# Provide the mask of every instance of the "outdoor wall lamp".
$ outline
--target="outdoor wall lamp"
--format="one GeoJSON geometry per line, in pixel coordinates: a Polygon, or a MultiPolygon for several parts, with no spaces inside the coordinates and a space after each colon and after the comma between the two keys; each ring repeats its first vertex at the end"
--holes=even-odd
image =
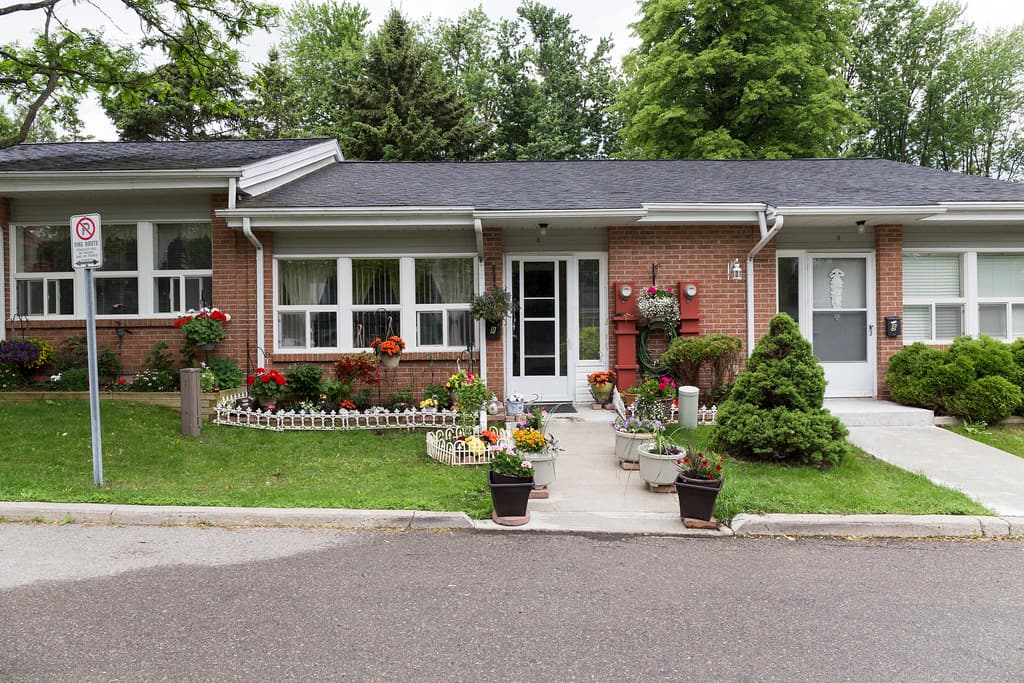
{"type": "Polygon", "coordinates": [[[622,284],[619,289],[619,294],[620,300],[624,303],[629,300],[633,293],[632,287],[628,284],[622,284]]]}
{"type": "Polygon", "coordinates": [[[728,265],[728,279],[732,281],[740,281],[743,277],[743,272],[742,267],[738,258],[734,258],[728,265]]]}
{"type": "Polygon", "coordinates": [[[856,223],[858,233],[862,235],[865,233],[865,228],[866,220],[857,220],[856,223]]]}

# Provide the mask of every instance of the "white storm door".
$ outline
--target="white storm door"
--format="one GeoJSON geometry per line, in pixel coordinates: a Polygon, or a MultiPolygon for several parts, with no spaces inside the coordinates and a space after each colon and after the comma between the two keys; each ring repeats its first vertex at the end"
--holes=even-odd
{"type": "Polygon", "coordinates": [[[810,294],[810,334],[813,350],[824,370],[827,382],[826,396],[831,398],[848,397],[870,397],[876,394],[874,321],[875,317],[874,259],[872,254],[841,254],[808,254],[805,276],[811,281],[810,294]]]}
{"type": "Polygon", "coordinates": [[[510,282],[514,305],[511,335],[507,343],[507,392],[524,394],[530,400],[536,395],[542,401],[571,401],[572,397],[574,364],[568,336],[570,303],[570,258],[523,257],[509,259],[510,282]]]}

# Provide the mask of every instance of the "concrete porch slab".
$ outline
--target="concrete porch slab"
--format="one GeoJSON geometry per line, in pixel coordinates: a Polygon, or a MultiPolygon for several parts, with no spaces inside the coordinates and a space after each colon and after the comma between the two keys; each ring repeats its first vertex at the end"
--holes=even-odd
{"type": "Polygon", "coordinates": [[[823,406],[839,419],[846,427],[918,427],[933,426],[935,418],[933,411],[914,407],[905,406],[889,401],[878,400],[871,398],[842,398],[838,399],[826,399],[823,406]]]}

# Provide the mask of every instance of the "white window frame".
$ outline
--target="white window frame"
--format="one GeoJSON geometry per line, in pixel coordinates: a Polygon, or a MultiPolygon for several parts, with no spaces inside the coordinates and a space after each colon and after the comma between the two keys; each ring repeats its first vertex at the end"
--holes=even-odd
{"type": "Polygon", "coordinates": [[[1005,324],[1006,336],[993,338],[1012,343],[1016,338],[1013,334],[1012,306],[1017,305],[1024,305],[1024,296],[981,297],[978,293],[978,277],[979,269],[977,265],[977,257],[984,255],[1005,255],[1024,256],[1024,250],[1018,249],[979,249],[971,254],[974,260],[974,269],[973,280],[975,300],[971,307],[975,317],[975,328],[971,335],[976,337],[981,334],[980,325],[980,306],[985,305],[1004,305],[1005,324]]]}
{"type": "MultiPolygon", "coordinates": [[[[961,249],[915,249],[902,249],[901,258],[905,255],[956,255],[960,257],[960,297],[924,297],[920,296],[910,297],[903,295],[902,306],[929,306],[930,332],[929,338],[911,340],[902,335],[904,346],[917,342],[928,344],[949,344],[954,338],[937,338],[936,333],[936,306],[959,306],[961,314],[961,326],[962,334],[969,334],[971,318],[969,314],[971,283],[976,281],[971,254],[961,249]]],[[[900,285],[902,293],[903,283],[902,279],[900,285]]]]}
{"type": "MultiPolygon", "coordinates": [[[[332,255],[304,253],[273,255],[273,335],[275,352],[282,355],[293,355],[315,353],[342,353],[367,352],[371,350],[369,346],[356,347],[353,343],[353,328],[352,313],[358,311],[377,311],[383,309],[398,313],[399,333],[407,344],[406,351],[443,352],[465,351],[465,346],[418,345],[417,315],[418,311],[457,310],[469,310],[471,304],[415,304],[415,260],[420,259],[472,259],[474,265],[473,280],[475,293],[480,269],[475,254],[463,252],[451,253],[430,253],[396,256],[392,254],[354,254],[332,255]],[[305,260],[335,260],[338,265],[338,306],[283,306],[279,303],[278,268],[279,261],[300,261],[305,260]],[[358,260],[399,260],[399,304],[386,306],[364,305],[352,305],[352,262],[358,260]],[[280,347],[280,335],[279,312],[295,312],[300,310],[309,312],[322,311],[336,311],[338,323],[337,337],[339,344],[334,347],[311,347],[310,315],[306,314],[306,347],[280,347]]],[[[474,323],[473,334],[479,334],[478,326],[474,323]]],[[[447,328],[444,332],[447,343],[447,328]]]]}
{"type": "MultiPolygon", "coordinates": [[[[474,264],[471,278],[473,291],[475,292],[477,272],[473,256],[456,256],[446,255],[444,256],[412,256],[411,277],[408,286],[411,291],[413,306],[412,328],[415,337],[414,341],[419,349],[427,350],[464,349],[464,345],[451,345],[449,338],[449,312],[456,311],[464,311],[468,313],[470,309],[470,302],[450,304],[415,304],[415,262],[439,259],[468,259],[474,264]],[[418,317],[421,312],[431,313],[436,312],[442,312],[442,344],[436,345],[419,344],[419,338],[418,317]]],[[[476,324],[471,322],[471,329],[475,335],[476,324]]],[[[402,292],[406,291],[406,283],[402,281],[402,292]]],[[[406,329],[404,319],[401,328],[406,329]]]]}
{"type": "MultiPolygon", "coordinates": [[[[157,221],[111,220],[112,225],[136,225],[138,271],[94,271],[94,278],[134,277],[138,279],[139,312],[135,314],[104,312],[97,311],[97,317],[133,320],[140,319],[176,319],[186,312],[183,307],[185,298],[184,281],[186,277],[213,277],[213,269],[195,270],[156,270],[155,265],[155,236],[157,221]],[[157,277],[179,277],[179,310],[168,312],[157,312],[155,299],[156,281],[157,277]]],[[[29,280],[43,280],[44,298],[43,315],[25,315],[31,320],[76,320],[85,318],[85,278],[83,269],[48,273],[20,273],[17,269],[17,253],[21,229],[56,225],[52,222],[15,223],[10,226],[9,253],[10,270],[8,280],[11,293],[11,315],[24,315],[18,309],[17,282],[29,280]],[[74,281],[74,314],[47,314],[48,280],[70,280],[74,281]]],[[[213,236],[211,222],[205,220],[168,218],[159,220],[159,224],[202,223],[210,226],[211,251],[213,236]]]]}
{"type": "MultiPolygon", "coordinates": [[[[136,234],[136,254],[137,268],[133,271],[116,271],[94,270],[93,275],[96,282],[102,279],[135,279],[137,283],[137,303],[138,313],[134,314],[115,313],[107,311],[100,311],[97,303],[96,318],[111,317],[138,317],[144,310],[142,295],[142,281],[140,277],[141,259],[143,253],[139,238],[140,229],[138,222],[128,221],[112,221],[110,225],[119,226],[135,226],[136,234]]],[[[104,226],[103,237],[105,238],[107,234],[106,230],[108,226],[104,226]]],[[[98,297],[94,301],[98,302],[98,297]]],[[[78,286],[76,282],[76,291],[78,286]]]]}
{"type": "MultiPolygon", "coordinates": [[[[334,261],[336,268],[336,287],[341,283],[342,270],[340,259],[333,257],[303,257],[283,256],[274,258],[273,265],[274,299],[274,343],[276,351],[282,353],[313,353],[338,351],[341,346],[327,347],[317,347],[311,346],[312,334],[311,314],[321,312],[334,312],[336,316],[336,328],[340,328],[341,314],[340,295],[338,299],[339,304],[331,305],[283,305],[279,303],[279,261],[334,261]],[[293,346],[281,347],[280,328],[280,317],[281,313],[304,313],[304,333],[305,345],[301,347],[293,346]]],[[[340,331],[336,329],[336,334],[340,335],[340,331]]]]}

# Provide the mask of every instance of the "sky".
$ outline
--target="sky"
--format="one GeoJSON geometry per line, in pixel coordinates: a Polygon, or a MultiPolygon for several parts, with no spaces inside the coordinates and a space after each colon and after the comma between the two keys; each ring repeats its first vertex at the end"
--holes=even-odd
{"type": "MultiPolygon", "coordinates": [[[[540,0],[545,4],[573,16],[573,26],[583,34],[592,38],[610,36],[615,44],[614,56],[618,59],[638,43],[628,26],[636,20],[639,4],[631,0],[540,0]]],[[[469,9],[481,5],[492,20],[513,16],[520,0],[357,0],[368,8],[374,25],[378,24],[393,6],[399,8],[407,17],[418,20],[430,17],[456,18],[469,9]]],[[[1024,23],[1024,0],[960,0],[965,7],[965,17],[983,32],[1024,23]]],[[[137,33],[128,14],[114,12],[98,13],[95,7],[111,7],[115,3],[97,0],[91,3],[80,2],[74,10],[93,26],[103,25],[114,41],[122,42],[137,33]]],[[[116,132],[95,100],[84,102],[79,114],[86,123],[86,133],[100,140],[117,140],[116,132]]],[[[37,22],[38,12],[4,17],[0,29],[0,44],[15,38],[25,39],[37,22]]],[[[249,37],[247,53],[251,62],[257,62],[263,59],[269,46],[276,42],[275,36],[265,34],[249,37]]],[[[293,0],[269,0],[285,10],[293,4],[293,0]]],[[[0,5],[9,5],[11,0],[0,0],[0,5]]]]}

